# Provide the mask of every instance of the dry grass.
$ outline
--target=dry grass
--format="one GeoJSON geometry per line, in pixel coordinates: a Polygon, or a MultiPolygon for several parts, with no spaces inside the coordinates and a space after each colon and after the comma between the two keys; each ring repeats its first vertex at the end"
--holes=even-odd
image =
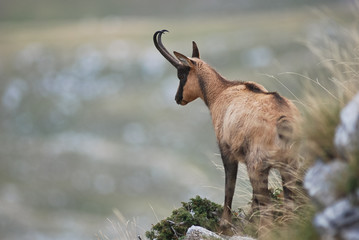
{"type": "Polygon", "coordinates": [[[145,231],[137,225],[135,218],[131,221],[126,219],[119,210],[115,209],[114,212],[115,216],[115,220],[108,219],[108,227],[107,225],[105,229],[99,231],[97,235],[96,236],[98,240],[141,240],[141,235],[143,234],[139,234],[139,231],[143,233],[145,231]]]}
{"type": "Polygon", "coordinates": [[[359,91],[359,33],[355,25],[351,28],[344,28],[337,26],[335,30],[336,35],[330,35],[322,33],[322,39],[308,44],[309,49],[318,57],[320,61],[319,65],[324,71],[324,78],[320,80],[312,80],[313,86],[307,89],[308,95],[306,99],[307,106],[304,110],[305,114],[304,135],[307,149],[309,150],[306,159],[313,159],[320,158],[323,160],[329,160],[336,157],[335,148],[333,144],[335,129],[340,121],[339,115],[340,111],[346,104],[359,91]],[[317,90],[318,86],[323,90],[320,94],[317,90]]]}

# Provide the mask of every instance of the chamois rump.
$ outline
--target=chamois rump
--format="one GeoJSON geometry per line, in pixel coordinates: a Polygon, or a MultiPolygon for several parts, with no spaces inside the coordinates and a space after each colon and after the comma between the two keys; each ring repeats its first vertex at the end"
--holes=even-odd
{"type": "Polygon", "coordinates": [[[262,211],[270,202],[270,193],[268,189],[268,176],[271,168],[277,168],[281,175],[284,195],[285,199],[293,199],[295,180],[293,174],[296,170],[298,144],[297,137],[299,133],[299,123],[300,115],[298,110],[292,102],[275,92],[268,92],[262,85],[253,82],[235,81],[228,81],[205,62],[201,60],[197,44],[193,42],[192,57],[187,57],[180,53],[174,52],[175,57],[168,52],[162,43],[161,36],[168,30],[162,30],[155,33],[153,37],[154,44],[158,50],[177,70],[177,75],[179,79],[179,86],[174,100],[180,105],[184,105],[198,98],[202,99],[209,109],[213,124],[225,171],[225,191],[224,210],[220,223],[223,228],[229,227],[231,222],[231,209],[237,176],[238,164],[240,162],[246,165],[249,178],[253,189],[252,208],[262,211]]]}

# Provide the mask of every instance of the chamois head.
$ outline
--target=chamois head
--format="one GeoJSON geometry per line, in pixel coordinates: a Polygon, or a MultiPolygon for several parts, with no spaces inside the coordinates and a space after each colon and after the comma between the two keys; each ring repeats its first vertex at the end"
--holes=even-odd
{"type": "Polygon", "coordinates": [[[176,102],[181,105],[185,105],[199,97],[203,97],[200,88],[197,77],[197,73],[196,73],[199,62],[201,62],[198,48],[195,42],[192,42],[193,46],[192,56],[193,57],[189,58],[178,52],[173,52],[176,58],[169,53],[163,45],[162,42],[161,37],[163,33],[168,32],[167,30],[158,31],[153,35],[153,40],[156,47],[159,51],[177,70],[177,75],[180,81],[178,89],[175,98],[176,102]]]}

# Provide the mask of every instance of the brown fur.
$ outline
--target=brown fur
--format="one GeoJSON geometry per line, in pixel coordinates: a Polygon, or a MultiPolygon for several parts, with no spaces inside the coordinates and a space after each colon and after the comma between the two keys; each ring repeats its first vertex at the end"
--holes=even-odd
{"type": "Polygon", "coordinates": [[[284,194],[287,199],[293,199],[294,180],[292,173],[296,171],[297,143],[296,139],[299,134],[298,122],[301,117],[296,107],[292,102],[275,92],[268,92],[262,85],[252,82],[235,82],[226,80],[207,64],[199,58],[198,49],[194,42],[194,52],[198,51],[198,57],[189,58],[179,53],[174,52],[181,65],[187,68],[187,77],[184,82],[183,91],[177,92],[176,96],[183,96],[182,99],[176,97],[177,103],[184,105],[198,98],[202,99],[209,108],[221,155],[225,171],[225,194],[224,211],[222,216],[221,225],[227,228],[231,220],[231,208],[237,175],[238,163],[244,163],[247,168],[249,178],[253,189],[253,197],[252,208],[261,209],[270,203],[268,184],[269,170],[273,167],[279,169],[282,177],[284,194]]]}

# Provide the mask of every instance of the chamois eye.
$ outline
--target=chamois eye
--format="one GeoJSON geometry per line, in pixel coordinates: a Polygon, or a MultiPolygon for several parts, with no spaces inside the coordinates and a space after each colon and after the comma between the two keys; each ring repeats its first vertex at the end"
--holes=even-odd
{"type": "Polygon", "coordinates": [[[190,69],[186,67],[187,68],[180,69],[178,70],[177,75],[180,81],[181,79],[182,81],[186,79],[190,69]]]}
{"type": "Polygon", "coordinates": [[[186,76],[184,74],[179,72],[178,75],[179,80],[184,80],[182,79],[186,76]]]}

